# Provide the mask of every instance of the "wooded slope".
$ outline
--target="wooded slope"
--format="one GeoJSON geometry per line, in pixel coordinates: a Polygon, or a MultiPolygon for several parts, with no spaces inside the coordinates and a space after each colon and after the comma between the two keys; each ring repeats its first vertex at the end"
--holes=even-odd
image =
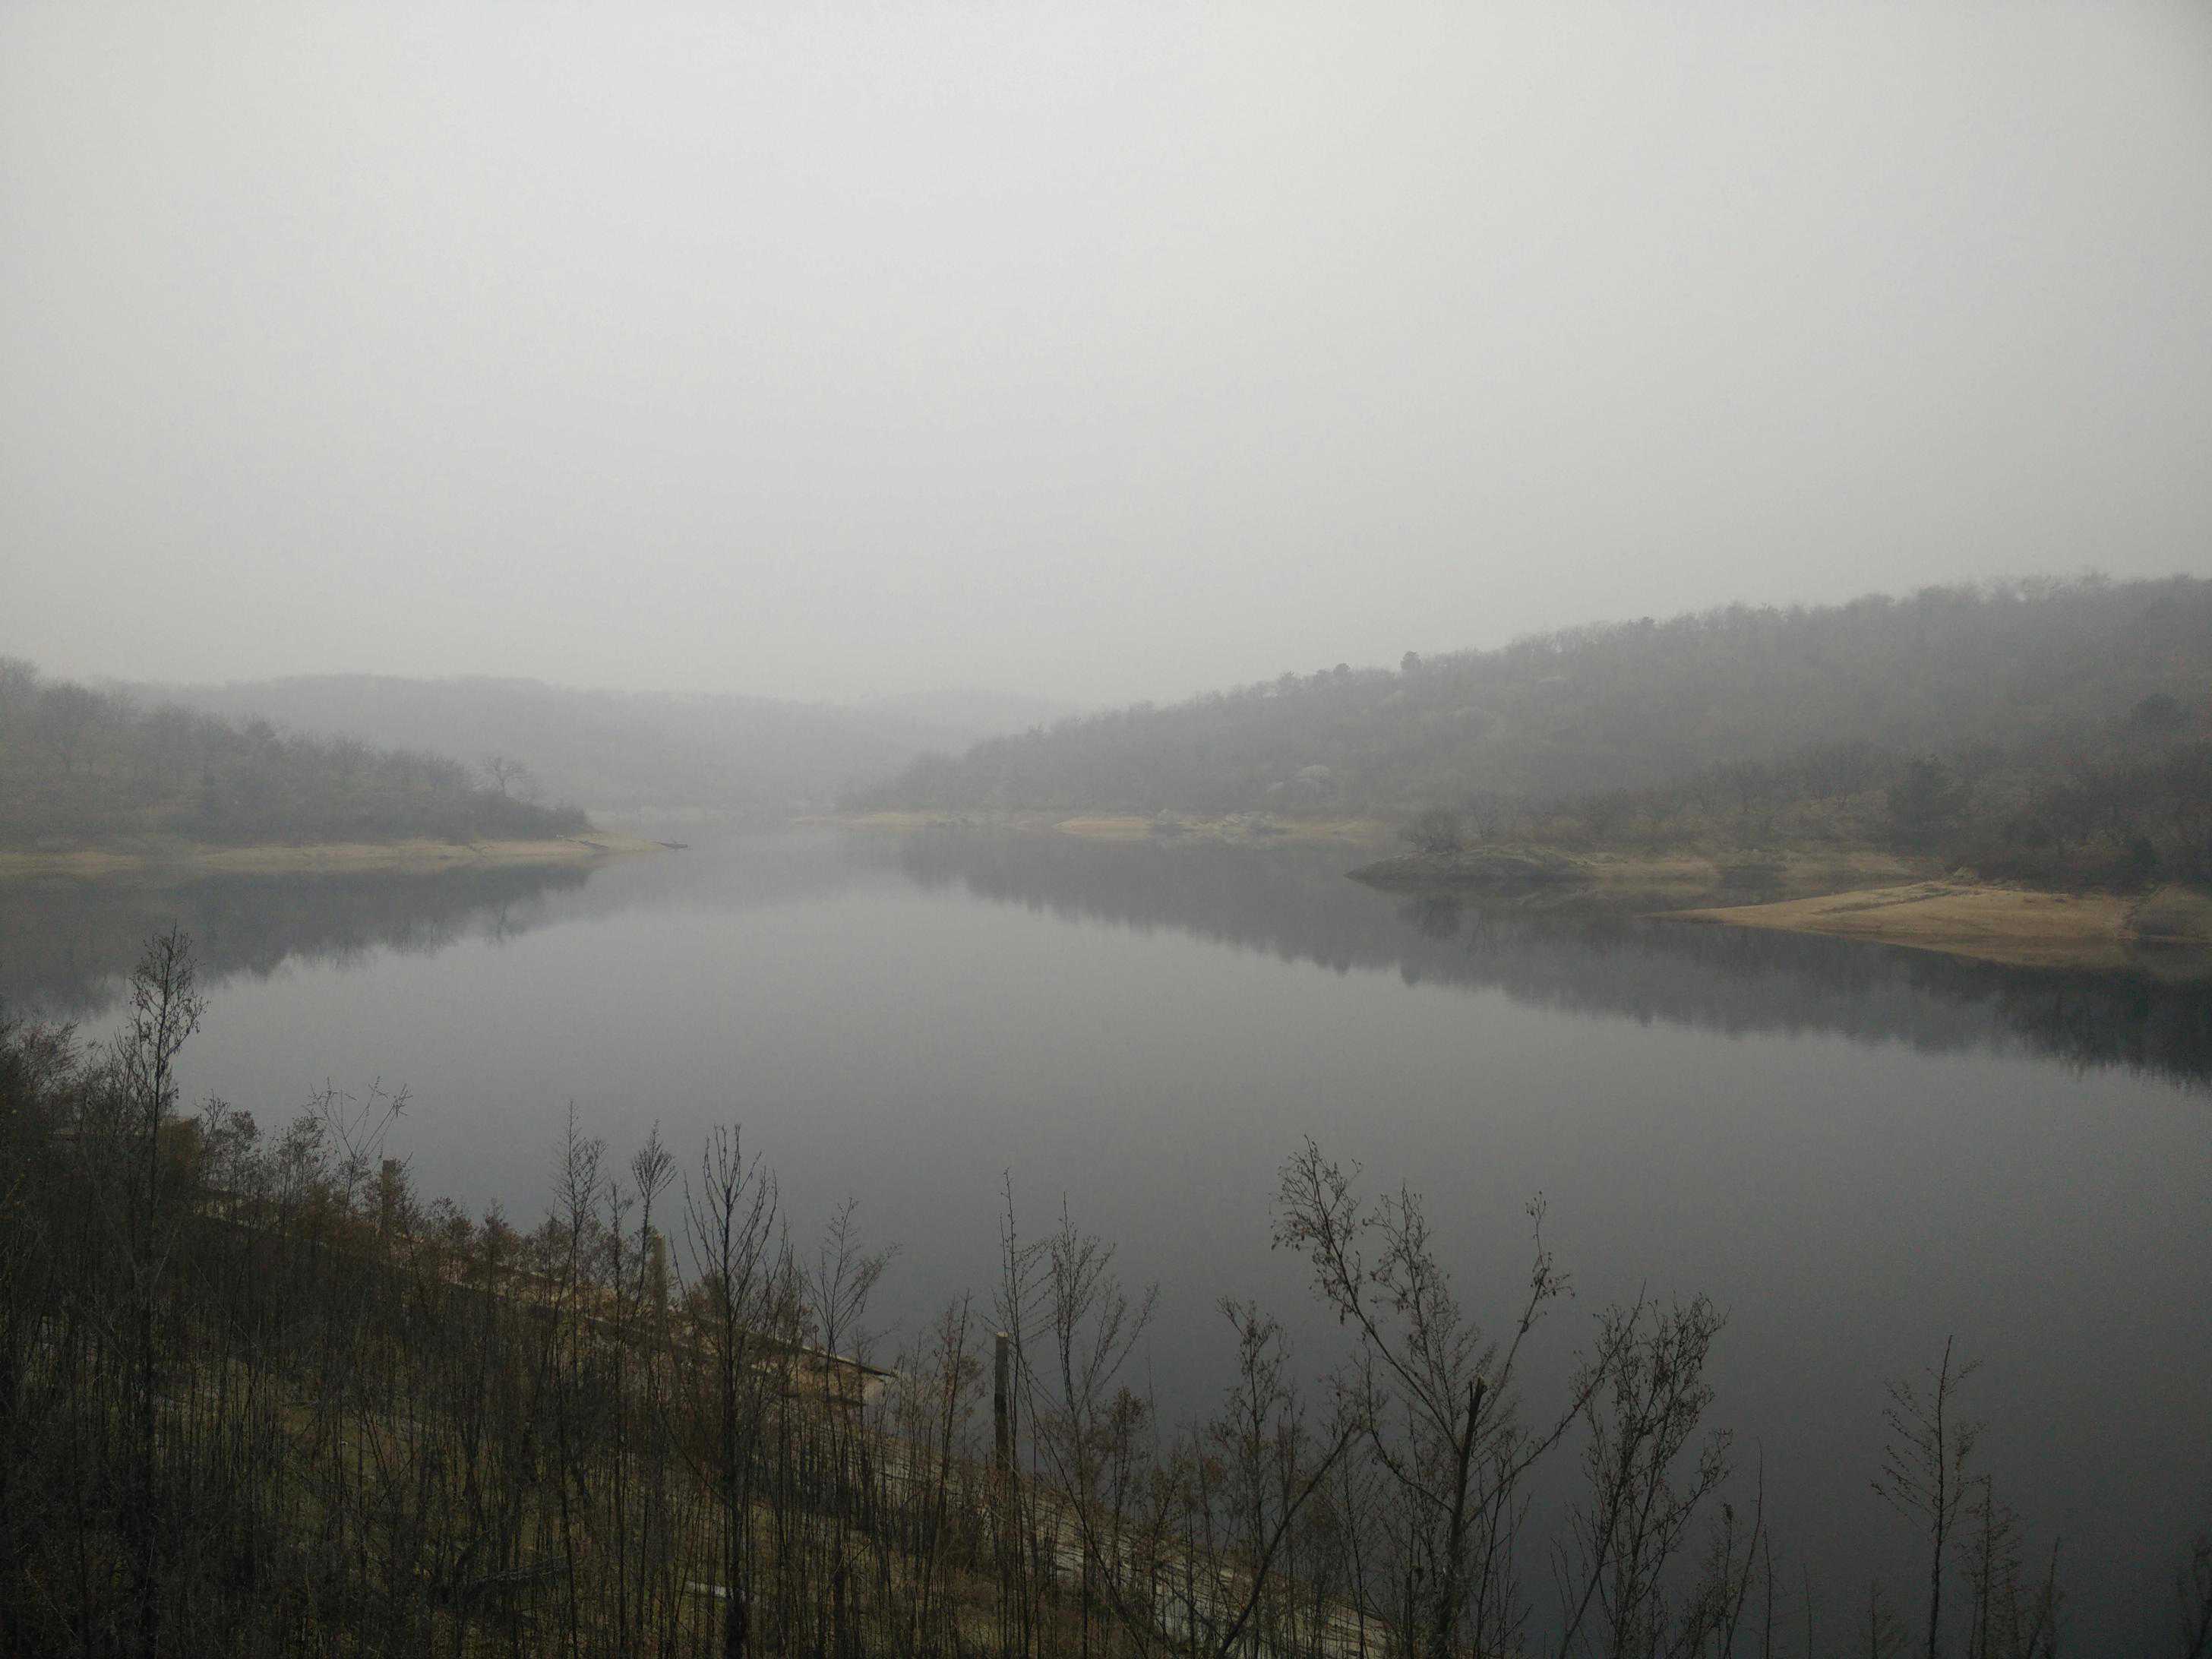
{"type": "Polygon", "coordinates": [[[476,769],[441,755],[283,731],[264,719],[230,721],[173,705],[146,706],[133,697],[43,678],[27,663],[0,658],[0,846],[119,842],[151,837],[210,843],[375,841],[416,837],[455,842],[568,836],[588,827],[581,811],[524,800],[513,789],[479,783],[476,769]]]}
{"type": "Polygon", "coordinates": [[[2212,583],[2191,577],[2121,584],[2094,579],[1928,589],[1905,599],[1874,595],[1838,606],[1725,610],[1561,631],[1492,649],[1405,661],[1398,670],[1337,667],[1155,708],[1145,704],[980,744],[958,757],[927,757],[855,805],[945,810],[1263,811],[1408,816],[1426,805],[1471,809],[1670,784],[1735,762],[1776,763],[1822,744],[1859,744],[1895,757],[2091,741],[2150,700],[2185,731],[2203,726],[2212,695],[2212,583]]]}

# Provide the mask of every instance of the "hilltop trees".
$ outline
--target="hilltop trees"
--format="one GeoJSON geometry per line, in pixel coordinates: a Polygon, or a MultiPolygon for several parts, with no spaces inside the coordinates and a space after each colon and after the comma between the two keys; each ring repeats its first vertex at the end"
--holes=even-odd
{"type": "MultiPolygon", "coordinates": [[[[919,762],[861,803],[947,810],[1110,810],[1133,812],[1358,811],[1402,820],[1430,805],[1466,809],[1501,801],[1533,811],[1604,793],[1673,789],[1735,764],[1764,767],[1778,792],[1789,768],[1804,769],[1815,799],[1838,803],[1887,784],[1876,772],[1911,759],[1989,748],[2022,757],[2030,771],[2100,757],[2118,735],[2157,744],[2212,738],[2212,582],[2178,577],[2166,581],[1998,584],[1786,610],[1735,606],[1667,620],[1565,630],[1490,650],[1405,657],[1399,666],[1297,674],[1165,707],[1114,710],[980,744],[961,757],[919,762]],[[1300,774],[1324,766],[1333,786],[1324,797],[1299,787],[1300,774]]],[[[1755,821],[1771,804],[1763,788],[1729,804],[1755,821]]]]}
{"type": "Polygon", "coordinates": [[[27,663],[0,660],[0,845],[34,843],[43,840],[112,841],[153,836],[218,843],[425,836],[452,841],[569,835],[587,827],[580,811],[533,804],[527,769],[502,757],[489,787],[477,787],[465,766],[441,756],[282,732],[264,720],[233,723],[169,705],[145,709],[126,697],[41,678],[27,663]]]}
{"type": "Polygon", "coordinates": [[[1948,766],[1937,759],[1924,757],[1911,761],[1887,792],[1887,807],[1899,838],[1910,847],[1927,847],[1955,826],[1966,804],[1966,791],[1948,766]]]}
{"type": "Polygon", "coordinates": [[[538,787],[534,774],[526,763],[512,757],[501,753],[495,753],[486,757],[481,763],[481,772],[501,797],[535,800],[538,787]]]}

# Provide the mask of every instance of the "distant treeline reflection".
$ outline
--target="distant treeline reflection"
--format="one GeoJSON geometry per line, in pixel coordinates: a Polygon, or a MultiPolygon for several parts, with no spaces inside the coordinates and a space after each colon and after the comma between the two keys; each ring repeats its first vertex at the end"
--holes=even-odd
{"type": "Polygon", "coordinates": [[[1343,850],[1264,852],[1218,845],[1103,844],[1048,836],[942,832],[892,838],[781,838],[720,852],[603,869],[506,867],[410,875],[213,876],[175,883],[0,883],[0,1005],[49,1017],[82,1018],[111,1007],[149,933],[179,924],[193,934],[207,981],[269,975],[290,960],[345,963],[381,950],[430,954],[469,938],[514,939],[558,920],[656,908],[740,909],[833,891],[854,880],[907,880],[1064,917],[1181,933],[1334,970],[1395,970],[1405,981],[1498,991],[1525,1004],[1598,1017],[1653,1019],[1729,1034],[1816,1032],[1938,1053],[2011,1048],[2081,1067],[2115,1066],[2200,1087],[2212,1078],[2212,1000],[2202,985],[2166,985],[2147,976],[2006,969],[1923,952],[1814,937],[1662,922],[1566,907],[1470,906],[1382,895],[1343,878],[1343,850]]]}
{"type": "Polygon", "coordinates": [[[2197,1086],[2212,1079],[2212,1000],[2203,984],[2166,984],[2144,975],[2005,968],[1921,951],[1810,936],[1658,921],[1560,903],[1472,905],[1384,896],[1342,878],[1343,852],[1269,854],[1206,845],[1103,845],[1040,836],[994,836],[950,832],[904,838],[898,853],[906,872],[923,887],[957,884],[981,897],[1060,915],[1147,929],[1164,926],[1290,961],[1310,961],[1338,970],[1395,969],[1408,984],[1431,982],[1498,991],[1523,1003],[1577,1013],[1668,1022],[1735,1035],[1771,1031],[1831,1034],[1864,1042],[1899,1042],[1929,1053],[2013,1048],[2077,1066],[2119,1066],[2197,1086]]]}
{"type": "Polygon", "coordinates": [[[0,884],[0,1005],[53,1017],[84,1017],[112,1006],[148,934],[179,924],[192,935],[206,980],[266,976],[293,959],[347,963],[380,951],[428,955],[471,937],[510,938],[544,924],[550,896],[580,889],[591,872],[561,866],[509,866],[431,873],[270,876],[214,875],[179,881],[39,881],[0,884]]]}
{"type": "Polygon", "coordinates": [[[622,860],[601,866],[491,865],[433,872],[206,875],[185,878],[0,881],[0,1006],[46,1018],[84,1018],[113,1007],[148,934],[179,925],[192,935],[203,981],[264,976],[295,961],[346,964],[380,951],[430,955],[469,938],[509,940],[556,922],[653,911],[740,911],[810,900],[865,878],[895,884],[903,879],[877,850],[818,834],[748,837],[731,849],[622,860]]]}

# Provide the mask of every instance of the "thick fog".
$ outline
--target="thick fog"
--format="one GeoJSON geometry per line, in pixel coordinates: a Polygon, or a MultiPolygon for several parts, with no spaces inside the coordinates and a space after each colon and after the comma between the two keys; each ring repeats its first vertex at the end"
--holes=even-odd
{"type": "Polygon", "coordinates": [[[58,672],[182,681],[325,671],[530,674],[577,684],[845,697],[969,684],[1105,702],[1501,640],[1535,628],[1733,601],[1789,602],[1996,573],[2212,571],[2212,13],[2203,4],[1386,6],[149,5],[11,3],[0,9],[0,648],[58,672]]]}

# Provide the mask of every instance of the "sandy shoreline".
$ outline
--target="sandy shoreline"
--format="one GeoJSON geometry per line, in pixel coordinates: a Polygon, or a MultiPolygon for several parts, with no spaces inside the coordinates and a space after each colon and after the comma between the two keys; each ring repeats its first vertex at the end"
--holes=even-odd
{"type": "Polygon", "coordinates": [[[164,844],[137,848],[80,848],[64,850],[0,850],[0,879],[50,876],[86,879],[149,872],[270,874],[364,872],[432,872],[455,868],[511,865],[580,865],[611,857],[663,850],[664,844],[621,832],[590,831],[574,837],[454,842],[415,838],[395,842],[222,846],[164,844]]]}
{"type": "Polygon", "coordinates": [[[1595,902],[1617,909],[1628,905],[1655,919],[1826,935],[1910,947],[2008,965],[2179,974],[2191,978],[2212,973],[2212,895],[2174,885],[2143,896],[2039,890],[1981,882],[1968,876],[1937,877],[1875,850],[1747,854],[1733,864],[1699,855],[1577,854],[1537,848],[1497,847],[1443,856],[1403,855],[1352,873],[1373,884],[1407,891],[1546,896],[1548,903],[1595,902]]]}
{"type": "MultiPolygon", "coordinates": [[[[1493,846],[1446,856],[1401,854],[1348,872],[1376,887],[1417,893],[1504,896],[1565,908],[1583,903],[1675,921],[1811,933],[1899,945],[2008,965],[2212,976],[2212,895],[2176,886],[2143,896],[2052,892],[1929,876],[1927,871],[1876,848],[1747,852],[1734,858],[1694,854],[1565,853],[1540,847],[1493,846]],[[1759,892],[1761,902],[1728,902],[1759,892]]],[[[935,829],[1055,834],[1096,841],[1212,842],[1256,847],[1328,844],[1370,848],[1389,842],[1389,826],[1370,819],[1156,818],[1109,814],[959,814],[901,811],[814,819],[855,830],[900,832],[935,829]]]]}
{"type": "MultiPolygon", "coordinates": [[[[2173,886],[2139,897],[2103,893],[2058,893],[1986,884],[1966,879],[1910,879],[1908,872],[1887,857],[1848,854],[1836,859],[1785,857],[1761,872],[1778,877],[1788,896],[1758,903],[1710,903],[1728,893],[1729,870],[1702,857],[1577,856],[1548,859],[1543,883],[1565,896],[1577,889],[1632,902],[1639,893],[1659,902],[1650,914],[1673,921],[1812,933],[1888,944],[2013,965],[2212,974],[2212,895],[2173,886]]],[[[419,873],[501,866],[581,866],[615,857],[664,850],[664,843],[619,831],[592,831],[574,837],[454,842],[417,838],[397,842],[234,846],[170,843],[49,850],[0,850],[0,879],[57,878],[88,880],[132,875],[419,873]]],[[[898,832],[945,828],[1061,835],[1089,841],[1372,847],[1387,838],[1386,826],[1366,819],[1176,818],[1099,814],[951,815],[887,811],[817,820],[848,828],[898,832]]],[[[1381,885],[1430,889],[1486,885],[1478,868],[1501,854],[1470,853],[1463,860],[1393,859],[1356,873],[1381,885]]]]}
{"type": "Polygon", "coordinates": [[[2110,969],[2144,967],[2155,957],[2161,967],[2212,969],[2212,898],[2181,889],[2163,889],[2142,899],[2106,893],[2056,893],[1962,882],[1929,881],[1753,905],[1715,907],[1666,913],[1666,920],[1824,934],[1884,943],[2014,965],[2110,969]]]}

